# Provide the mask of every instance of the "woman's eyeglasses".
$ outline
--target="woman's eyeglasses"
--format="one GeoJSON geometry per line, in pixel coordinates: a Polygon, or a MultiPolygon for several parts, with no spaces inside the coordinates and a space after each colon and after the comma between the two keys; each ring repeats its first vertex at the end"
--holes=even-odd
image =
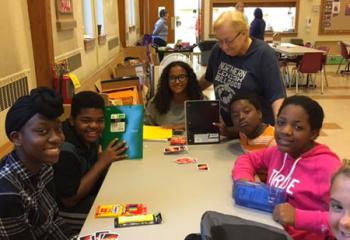
{"type": "Polygon", "coordinates": [[[169,76],[169,82],[172,83],[176,83],[177,79],[179,82],[185,82],[183,81],[187,80],[188,76],[185,74],[181,74],[177,76],[169,76]]]}
{"type": "Polygon", "coordinates": [[[229,40],[228,39],[222,40],[218,40],[218,44],[219,46],[223,46],[225,44],[227,46],[231,45],[238,37],[241,33],[242,32],[238,32],[233,39],[229,40]]]}

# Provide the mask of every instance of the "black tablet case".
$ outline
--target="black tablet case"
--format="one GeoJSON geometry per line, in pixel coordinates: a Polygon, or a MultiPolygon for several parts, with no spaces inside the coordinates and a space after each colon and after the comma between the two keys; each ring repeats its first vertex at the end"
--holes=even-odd
{"type": "Polygon", "coordinates": [[[219,143],[220,139],[219,131],[218,127],[214,126],[212,122],[219,122],[219,101],[215,100],[189,100],[185,102],[186,130],[187,136],[187,140],[188,144],[196,144],[219,143]]]}

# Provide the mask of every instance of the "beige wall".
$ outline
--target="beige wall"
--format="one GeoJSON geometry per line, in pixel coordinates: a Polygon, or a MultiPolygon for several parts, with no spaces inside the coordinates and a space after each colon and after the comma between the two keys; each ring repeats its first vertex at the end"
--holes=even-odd
{"type": "MultiPolygon", "coordinates": [[[[31,88],[36,86],[34,64],[30,29],[27,5],[27,1],[21,0],[22,1],[4,0],[0,0],[0,7],[1,11],[0,18],[0,51],[1,55],[0,62],[0,79],[4,78],[10,75],[26,70],[30,71],[29,85],[31,88]]],[[[0,146],[7,142],[8,140],[5,133],[4,124],[7,110],[0,112],[0,146]]]]}
{"type": "MultiPolygon", "coordinates": [[[[117,18],[118,8],[117,1],[111,0],[107,0],[103,1],[104,5],[104,30],[107,37],[107,42],[103,45],[99,45],[97,39],[95,40],[95,45],[94,49],[88,50],[84,50],[84,30],[82,6],[82,0],[73,0],[74,12],[74,18],[77,23],[77,27],[71,30],[63,31],[57,31],[56,24],[56,15],[54,7],[51,9],[53,32],[54,51],[56,60],[57,61],[79,52],[81,54],[82,66],[74,71],[73,72],[83,84],[85,79],[102,67],[112,58],[120,52],[119,46],[111,50],[108,49],[108,40],[115,37],[119,37],[118,16],[117,18]]],[[[52,6],[55,6],[55,0],[51,0],[52,6]]],[[[94,5],[95,0],[92,0],[92,5],[94,9],[95,3],[94,5]]],[[[95,37],[97,38],[97,26],[95,32],[95,37]]],[[[96,26],[94,22],[92,26],[96,26]]]]}
{"type": "MultiPolygon", "coordinates": [[[[84,46],[84,35],[82,5],[82,0],[73,0],[74,18],[77,23],[77,27],[71,30],[65,31],[57,31],[56,23],[55,0],[51,0],[51,12],[54,52],[55,60],[58,61],[64,59],[77,53],[81,53],[82,66],[73,72],[83,84],[87,78],[102,68],[111,60],[118,56],[121,51],[121,47],[117,47],[111,50],[108,49],[108,40],[119,36],[118,5],[116,0],[104,0],[104,31],[107,36],[107,40],[106,44],[99,46],[96,38],[95,48],[91,50],[85,51],[84,46]]],[[[25,70],[30,70],[30,80],[29,87],[32,88],[36,86],[35,73],[31,37],[29,19],[28,14],[27,1],[23,0],[19,1],[7,0],[0,0],[0,6],[2,13],[0,16],[0,33],[2,37],[0,40],[0,50],[1,54],[0,63],[0,79],[15,73],[25,70]]],[[[0,116],[0,145],[1,146],[7,142],[4,126],[5,118],[7,111],[1,111],[0,116]]],[[[134,45],[138,38],[135,30],[129,37],[128,45],[134,45]]],[[[136,28],[139,28],[139,14],[136,14],[136,28]]],[[[138,13],[138,1],[135,0],[135,12],[138,13]]],[[[97,0],[91,0],[93,7],[97,0]]],[[[95,34],[97,38],[97,26],[95,34]]]]}
{"type": "MultiPolygon", "coordinates": [[[[297,38],[302,38],[306,42],[314,42],[320,40],[341,40],[345,41],[350,42],[350,35],[318,35],[319,24],[320,4],[321,0],[300,0],[299,22],[298,25],[298,34],[297,38]],[[309,28],[306,27],[306,17],[311,17],[311,27],[309,28]],[[313,10],[314,5],[317,11],[313,10]]],[[[209,5],[210,0],[205,0],[204,7],[205,11],[204,14],[205,23],[204,24],[204,38],[209,40],[209,5]]],[[[287,37],[286,39],[281,39],[284,41],[288,41],[287,37]]]]}
{"type": "MultiPolygon", "coordinates": [[[[138,1],[136,0],[132,0],[134,1],[135,11],[136,14],[135,15],[136,19],[135,20],[136,25],[134,29],[128,33],[128,39],[126,39],[126,46],[135,46],[135,44],[139,38],[141,34],[137,33],[136,29],[139,29],[140,23],[139,14],[139,8],[138,1]]],[[[125,28],[127,32],[129,28],[128,19],[128,11],[125,11],[126,22],[126,26],[125,28]]],[[[126,0],[125,1],[125,7],[126,9],[130,9],[130,7],[128,5],[128,1],[126,0]]]]}
{"type": "MultiPolygon", "coordinates": [[[[0,33],[2,37],[0,40],[1,55],[0,62],[0,79],[9,75],[28,69],[30,70],[30,88],[36,86],[32,48],[27,5],[26,1],[1,0],[0,5],[2,12],[0,16],[0,33]]],[[[110,60],[121,52],[119,47],[109,50],[107,43],[101,46],[97,45],[97,39],[94,50],[85,51],[83,40],[83,18],[81,0],[73,0],[74,12],[74,18],[77,22],[77,27],[72,30],[57,32],[56,25],[55,0],[51,0],[52,25],[54,46],[54,53],[57,60],[64,58],[79,52],[82,58],[82,66],[74,72],[82,82],[95,72],[104,66],[110,60]]],[[[319,35],[318,33],[320,0],[300,0],[300,4],[301,8],[299,14],[298,37],[302,38],[306,41],[314,42],[316,40],[341,40],[350,42],[350,35],[319,35]],[[311,17],[312,25],[309,29],[306,26],[306,17],[311,17]]],[[[118,5],[116,0],[104,0],[104,28],[107,35],[107,40],[115,37],[119,37],[118,14],[118,5]]],[[[205,39],[208,39],[209,27],[209,0],[205,0],[204,5],[205,12],[204,13],[205,25],[204,33],[205,39]]],[[[134,45],[139,36],[136,30],[139,29],[139,19],[136,17],[136,29],[129,33],[128,46],[134,45]]],[[[4,132],[4,124],[0,124],[0,146],[7,141],[4,132]]],[[[6,111],[0,112],[0,122],[4,123],[6,111]]],[[[139,16],[138,12],[139,8],[137,0],[134,0],[136,16],[139,16]]],[[[127,9],[128,2],[125,0],[127,9]]],[[[93,4],[95,0],[91,0],[93,4]]]]}
{"type": "Polygon", "coordinates": [[[350,35],[320,35],[318,34],[319,30],[319,25],[320,21],[319,17],[320,11],[320,4],[321,0],[300,0],[300,4],[301,8],[299,19],[299,28],[298,37],[303,38],[305,42],[310,41],[308,42],[312,42],[320,40],[340,40],[348,42],[350,41],[350,35]],[[306,25],[306,17],[311,17],[311,28],[307,28],[306,25]],[[313,11],[313,6],[317,6],[317,11],[313,11]]]}

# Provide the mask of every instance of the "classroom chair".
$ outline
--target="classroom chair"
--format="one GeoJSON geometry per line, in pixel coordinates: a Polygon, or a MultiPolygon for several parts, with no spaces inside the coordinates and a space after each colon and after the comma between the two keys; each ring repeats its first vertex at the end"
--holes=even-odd
{"type": "Polygon", "coordinates": [[[326,54],[323,54],[322,64],[322,68],[321,71],[323,71],[324,76],[326,85],[328,88],[328,83],[326,71],[326,67],[327,57],[330,50],[330,48],[326,46],[320,46],[316,48],[318,49],[326,52],[326,54]]]}
{"type": "Polygon", "coordinates": [[[299,38],[291,38],[290,41],[290,43],[301,46],[305,46],[304,45],[303,39],[299,38]]]}
{"type": "MultiPolygon", "coordinates": [[[[295,73],[296,93],[298,93],[298,85],[299,77],[296,76],[299,73],[304,74],[308,74],[306,75],[307,79],[307,85],[305,86],[308,86],[310,80],[312,80],[312,74],[320,72],[321,73],[323,61],[323,53],[305,53],[302,57],[302,58],[298,67],[297,68],[295,73]]],[[[322,75],[323,74],[320,74],[321,80],[321,92],[323,95],[324,85],[322,75]]]]}
{"type": "Polygon", "coordinates": [[[339,42],[340,51],[341,55],[343,58],[341,62],[339,63],[338,68],[336,72],[337,74],[339,71],[340,67],[344,60],[346,61],[346,66],[344,70],[340,71],[341,74],[345,73],[349,73],[350,71],[350,55],[347,49],[347,47],[344,42],[339,42]]]}

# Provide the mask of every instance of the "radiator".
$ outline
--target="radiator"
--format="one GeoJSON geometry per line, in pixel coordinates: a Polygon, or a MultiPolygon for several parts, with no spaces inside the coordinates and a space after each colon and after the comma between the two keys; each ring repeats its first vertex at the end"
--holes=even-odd
{"type": "Polygon", "coordinates": [[[30,70],[25,70],[5,77],[1,79],[0,80],[0,112],[12,106],[15,101],[20,97],[29,93],[29,86],[28,86],[30,70]]]}

